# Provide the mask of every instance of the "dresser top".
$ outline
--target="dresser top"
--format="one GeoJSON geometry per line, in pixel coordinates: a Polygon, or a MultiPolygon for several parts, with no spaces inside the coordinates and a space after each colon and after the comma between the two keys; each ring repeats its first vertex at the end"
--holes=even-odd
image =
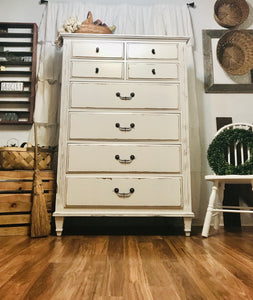
{"type": "Polygon", "coordinates": [[[157,35],[135,35],[115,34],[96,34],[76,33],[61,33],[62,38],[79,39],[97,39],[101,40],[105,39],[116,40],[128,40],[132,41],[137,40],[145,40],[166,41],[185,42],[187,43],[189,41],[190,37],[182,36],[177,36],[171,37],[173,36],[157,35]]]}

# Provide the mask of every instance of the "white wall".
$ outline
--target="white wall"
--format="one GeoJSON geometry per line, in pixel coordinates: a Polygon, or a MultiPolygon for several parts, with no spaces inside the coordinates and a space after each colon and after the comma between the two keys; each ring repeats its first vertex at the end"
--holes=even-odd
{"type": "MultiPolygon", "coordinates": [[[[45,6],[43,5],[39,5],[39,0],[0,0],[0,18],[1,22],[17,22],[36,23],[39,25],[45,6]]],[[[28,141],[29,132],[32,126],[23,125],[19,126],[10,126],[0,125],[0,146],[4,146],[10,138],[16,138],[20,144],[25,141],[28,141]]]]}
{"type": "MultiPolygon", "coordinates": [[[[252,94],[218,94],[214,93],[208,94],[204,92],[204,87],[203,83],[204,79],[203,58],[202,39],[202,29],[225,29],[216,23],[213,17],[213,7],[216,0],[195,0],[196,8],[191,10],[192,22],[193,24],[196,43],[194,54],[195,56],[196,68],[197,90],[199,109],[200,134],[201,148],[201,161],[202,165],[201,170],[201,176],[203,179],[205,175],[211,173],[206,157],[206,151],[216,131],[216,117],[232,117],[233,122],[246,122],[253,123],[253,99],[252,94]]],[[[199,223],[203,220],[208,201],[208,195],[210,191],[210,184],[203,181],[200,195],[199,216],[199,223]]],[[[253,29],[253,11],[252,13],[253,0],[246,0],[250,7],[250,14],[246,22],[240,26],[241,28],[248,29],[253,29]]],[[[252,215],[242,215],[242,223],[249,223],[253,224],[253,220],[252,215]]]]}
{"type": "MultiPolygon", "coordinates": [[[[204,175],[210,173],[206,157],[207,148],[213,137],[216,131],[216,117],[232,117],[234,121],[253,122],[253,99],[252,94],[205,94],[203,81],[204,79],[202,41],[202,29],[224,29],[217,24],[213,17],[213,7],[216,0],[195,0],[196,8],[190,8],[195,36],[195,51],[194,51],[196,66],[197,89],[198,103],[198,113],[200,124],[201,158],[201,177],[204,178],[204,175]]],[[[31,0],[0,0],[0,18],[1,22],[35,22],[39,25],[45,6],[39,4],[39,1],[31,0]]],[[[4,126],[0,125],[0,146],[5,145],[7,140],[13,137],[17,138],[20,142],[27,141],[29,134],[30,127],[26,126],[4,126]]],[[[193,206],[196,214],[195,224],[201,224],[205,213],[210,188],[209,184],[202,180],[200,195],[200,201],[196,201],[193,206]]],[[[116,3],[120,2],[129,3],[171,3],[176,0],[144,0],[101,0],[104,4],[116,3]]],[[[253,14],[252,12],[253,0],[247,0],[251,11],[247,23],[242,26],[244,28],[253,28],[253,14]]],[[[251,222],[253,225],[253,218],[244,218],[245,222],[251,222]]],[[[192,1],[178,0],[176,2],[186,3],[192,1]]]]}

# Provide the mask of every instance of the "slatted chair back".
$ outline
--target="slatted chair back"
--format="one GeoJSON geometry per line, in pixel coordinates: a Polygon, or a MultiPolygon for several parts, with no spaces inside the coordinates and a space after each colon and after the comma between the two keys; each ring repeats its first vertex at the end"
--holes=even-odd
{"type": "MultiPolygon", "coordinates": [[[[237,140],[232,144],[227,147],[226,156],[225,154],[226,160],[230,165],[237,166],[245,164],[246,161],[250,159],[250,152],[251,150],[249,146],[242,142],[237,140]]],[[[241,129],[246,130],[253,131],[253,125],[249,123],[233,123],[225,126],[218,130],[215,136],[215,137],[219,135],[222,132],[226,130],[235,129],[241,129]]]]}
{"type": "Polygon", "coordinates": [[[226,184],[251,184],[253,190],[253,172],[252,161],[253,143],[252,139],[253,125],[248,123],[233,123],[223,127],[218,131],[209,147],[210,151],[208,151],[208,158],[209,164],[215,173],[215,175],[209,175],[205,176],[205,179],[212,182],[212,188],[207,209],[202,232],[202,237],[208,237],[209,233],[209,229],[214,216],[214,228],[218,230],[220,223],[221,215],[223,212],[230,213],[246,213],[253,214],[253,207],[246,207],[242,205],[236,206],[224,206],[223,201],[224,191],[226,184]],[[226,132],[227,130],[241,129],[231,132],[226,132]],[[213,153],[216,149],[217,151],[213,153]]]}

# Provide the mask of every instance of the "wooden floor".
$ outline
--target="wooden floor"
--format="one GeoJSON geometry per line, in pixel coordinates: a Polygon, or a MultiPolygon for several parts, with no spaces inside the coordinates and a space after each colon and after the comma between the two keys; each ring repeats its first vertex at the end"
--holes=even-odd
{"type": "Polygon", "coordinates": [[[192,236],[188,238],[182,235],[92,235],[67,235],[60,238],[53,236],[46,238],[32,239],[28,237],[0,237],[0,300],[33,299],[59,299],[63,300],[76,299],[105,299],[144,300],[155,299],[159,300],[190,299],[227,299],[231,300],[248,299],[253,299],[253,231],[251,227],[235,233],[221,231],[217,234],[213,234],[208,238],[202,238],[198,229],[194,231],[192,236]]]}

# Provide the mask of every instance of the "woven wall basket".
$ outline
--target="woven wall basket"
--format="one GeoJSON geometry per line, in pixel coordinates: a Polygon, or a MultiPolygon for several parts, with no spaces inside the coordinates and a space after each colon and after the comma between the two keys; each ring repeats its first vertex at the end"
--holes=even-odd
{"type": "MultiPolygon", "coordinates": [[[[34,170],[34,147],[31,147],[29,143],[27,147],[0,147],[0,169],[5,170],[34,170]]],[[[53,153],[52,149],[38,147],[38,161],[39,169],[44,170],[52,169],[53,153]]]]}
{"type": "Polygon", "coordinates": [[[241,24],[248,18],[249,12],[249,7],[246,1],[244,0],[217,0],[214,6],[214,17],[217,23],[223,27],[227,28],[231,28],[237,26],[241,24]]]}
{"type": "Polygon", "coordinates": [[[224,70],[228,73],[235,75],[242,75],[248,73],[253,67],[253,36],[245,30],[230,30],[223,35],[219,40],[217,46],[217,58],[220,64],[224,70]]]}

